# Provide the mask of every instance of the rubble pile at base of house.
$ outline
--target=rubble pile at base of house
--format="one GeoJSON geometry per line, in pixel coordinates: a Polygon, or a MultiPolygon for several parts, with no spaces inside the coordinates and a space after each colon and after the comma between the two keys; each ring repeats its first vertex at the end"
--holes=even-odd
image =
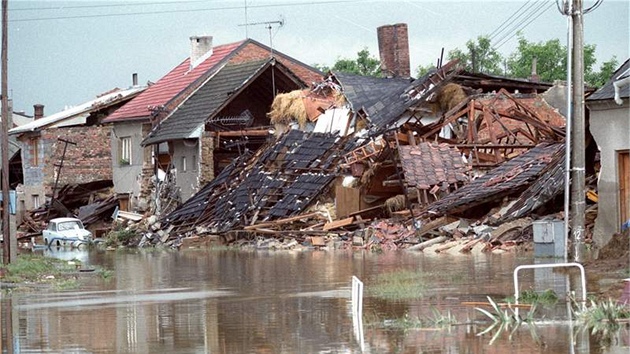
{"type": "Polygon", "coordinates": [[[20,236],[30,236],[34,234],[39,234],[46,227],[48,220],[58,217],[64,217],[68,216],[77,217],[81,220],[86,227],[108,221],[119,204],[118,198],[113,194],[112,190],[113,184],[111,180],[102,180],[81,184],[64,185],[56,193],[49,203],[31,211],[25,215],[23,223],[20,227],[20,236]]]}

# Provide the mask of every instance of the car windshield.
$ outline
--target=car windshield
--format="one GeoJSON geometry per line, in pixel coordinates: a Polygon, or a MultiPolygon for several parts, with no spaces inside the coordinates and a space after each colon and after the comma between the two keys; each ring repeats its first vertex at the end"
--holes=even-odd
{"type": "Polygon", "coordinates": [[[80,223],[77,221],[69,221],[65,222],[59,223],[57,228],[59,232],[60,231],[73,230],[73,229],[78,228],[80,229],[81,227],[80,223]]]}

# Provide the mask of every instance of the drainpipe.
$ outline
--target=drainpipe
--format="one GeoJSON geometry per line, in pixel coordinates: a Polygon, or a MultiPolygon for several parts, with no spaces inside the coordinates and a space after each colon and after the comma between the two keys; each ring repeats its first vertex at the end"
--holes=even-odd
{"type": "Polygon", "coordinates": [[[630,85],[630,76],[626,77],[613,82],[614,91],[615,93],[614,98],[615,102],[619,105],[623,105],[623,101],[620,96],[620,90],[622,86],[626,86],[630,85]]]}

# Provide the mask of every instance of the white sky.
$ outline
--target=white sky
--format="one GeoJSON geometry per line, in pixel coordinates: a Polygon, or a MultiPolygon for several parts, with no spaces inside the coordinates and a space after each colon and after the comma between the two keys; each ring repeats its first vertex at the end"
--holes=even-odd
{"type": "MultiPolygon", "coordinates": [[[[215,45],[243,40],[246,36],[244,23],[285,20],[282,27],[272,26],[273,48],[306,63],[331,65],[339,58],[355,58],[358,51],[365,47],[378,58],[376,28],[384,24],[408,23],[412,76],[417,66],[435,63],[442,48],[447,52],[453,48],[465,48],[465,42],[478,36],[496,33],[494,45],[507,41],[497,49],[505,55],[512,53],[516,46],[515,30],[520,29],[527,40],[537,42],[558,38],[566,46],[567,19],[558,12],[554,1],[454,1],[394,0],[388,1],[310,0],[181,0],[76,1],[70,2],[9,0],[9,90],[15,109],[31,114],[35,103],[44,103],[46,116],[59,111],[66,106],[78,105],[113,87],[130,87],[132,73],[138,73],[140,83],[156,81],[189,55],[189,37],[195,35],[213,35],[215,45]],[[520,8],[525,16],[509,18],[520,8]]],[[[602,5],[584,17],[585,43],[596,45],[597,65],[615,55],[621,63],[630,56],[630,8],[628,0],[604,0],[602,5]]],[[[247,27],[248,36],[269,46],[269,30],[262,24],[247,27]]],[[[592,6],[596,1],[584,1],[584,8],[592,6]]]]}

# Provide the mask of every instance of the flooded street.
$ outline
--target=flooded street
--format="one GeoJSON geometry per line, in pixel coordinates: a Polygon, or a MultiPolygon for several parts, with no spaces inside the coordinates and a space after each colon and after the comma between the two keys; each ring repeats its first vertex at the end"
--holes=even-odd
{"type": "MultiPolygon", "coordinates": [[[[251,252],[227,250],[143,251],[122,251],[110,252],[93,250],[58,254],[54,256],[80,259],[85,267],[103,267],[112,271],[111,277],[81,274],[82,288],[66,291],[39,291],[2,293],[3,348],[6,353],[8,331],[16,352],[31,353],[471,353],[626,353],[629,344],[627,329],[623,329],[617,345],[604,350],[587,334],[575,331],[568,324],[569,314],[564,300],[552,309],[537,313],[538,322],[535,331],[542,341],[537,343],[527,325],[517,329],[509,340],[509,331],[499,335],[490,346],[493,333],[477,336],[489,325],[488,318],[464,302],[488,302],[487,295],[499,302],[514,294],[513,269],[518,265],[535,263],[531,256],[517,257],[512,254],[472,256],[428,255],[411,252],[389,252],[385,253],[302,251],[251,252]],[[418,300],[389,301],[371,297],[369,293],[378,276],[403,271],[422,272],[425,283],[424,296],[418,300]],[[351,279],[354,274],[366,285],[363,307],[363,341],[356,337],[351,314],[351,279]],[[440,328],[431,323],[423,328],[388,327],[387,323],[406,318],[435,319],[437,312],[454,316],[461,325],[440,328]]],[[[520,273],[520,289],[553,289],[560,295],[565,289],[564,276],[555,275],[550,271],[529,271],[520,273]]]]}

